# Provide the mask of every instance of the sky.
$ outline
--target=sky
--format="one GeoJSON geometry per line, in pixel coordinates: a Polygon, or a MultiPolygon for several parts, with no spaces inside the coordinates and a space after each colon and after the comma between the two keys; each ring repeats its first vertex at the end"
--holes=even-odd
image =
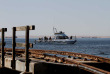
{"type": "MultiPolygon", "coordinates": [[[[30,35],[33,36],[38,36],[42,35],[45,36],[45,35],[49,36],[53,35],[53,27],[57,28],[58,31],[64,31],[67,35],[86,36],[110,36],[110,0],[0,0],[0,28],[7,28],[8,30],[6,34],[6,36],[12,36],[12,27],[16,27],[30,25],[35,25],[36,29],[32,31],[30,31],[30,35]]],[[[25,33],[26,32],[17,32],[17,35],[24,35],[25,33]]]]}

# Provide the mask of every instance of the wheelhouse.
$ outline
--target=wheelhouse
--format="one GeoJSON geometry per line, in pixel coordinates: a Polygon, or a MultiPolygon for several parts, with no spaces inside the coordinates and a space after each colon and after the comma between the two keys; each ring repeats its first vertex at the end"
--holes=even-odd
{"type": "Polygon", "coordinates": [[[54,33],[55,39],[69,39],[69,37],[65,34],[63,33],[65,32],[59,31],[61,32],[54,33]]]}

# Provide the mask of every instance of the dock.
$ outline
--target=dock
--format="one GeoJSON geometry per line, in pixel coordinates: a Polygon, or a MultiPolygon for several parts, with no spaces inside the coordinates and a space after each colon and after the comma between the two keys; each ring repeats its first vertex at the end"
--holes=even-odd
{"type": "Polygon", "coordinates": [[[0,51],[0,58],[1,56],[0,63],[0,74],[9,74],[7,73],[14,74],[56,74],[60,73],[61,74],[66,73],[71,74],[75,73],[73,74],[110,74],[110,60],[109,58],[105,58],[97,56],[85,54],[72,52],[61,51],[51,50],[45,50],[33,49],[29,49],[33,47],[33,44],[31,43],[29,43],[29,30],[34,30],[35,28],[35,26],[24,26],[22,27],[13,27],[13,34],[12,43],[12,47],[8,48],[5,48],[6,42],[4,40],[4,35],[7,30],[8,29],[4,28],[0,29],[0,32],[2,32],[2,36],[0,46],[1,46],[0,51]],[[17,43],[16,40],[16,31],[25,31],[25,38],[26,42],[24,43],[17,43]],[[23,47],[26,49],[16,49],[16,47],[23,47]]]}

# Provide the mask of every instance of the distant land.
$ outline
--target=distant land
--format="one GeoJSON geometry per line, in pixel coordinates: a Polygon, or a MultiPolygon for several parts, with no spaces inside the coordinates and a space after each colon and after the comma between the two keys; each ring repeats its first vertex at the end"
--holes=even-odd
{"type": "MultiPolygon", "coordinates": [[[[78,38],[110,38],[110,36],[75,36],[78,38]]],[[[45,37],[43,35],[41,36],[30,36],[30,38],[36,38],[45,37]]],[[[17,36],[17,38],[25,38],[25,36],[17,36]]],[[[10,36],[6,36],[6,38],[13,38],[10,36]]],[[[51,37],[50,36],[47,36],[47,37],[51,37]]],[[[55,36],[51,36],[52,37],[53,37],[55,36]]],[[[1,35],[0,37],[1,39],[1,35]]]]}
{"type": "Polygon", "coordinates": [[[110,38],[110,36],[77,36],[77,38],[110,38]]]}

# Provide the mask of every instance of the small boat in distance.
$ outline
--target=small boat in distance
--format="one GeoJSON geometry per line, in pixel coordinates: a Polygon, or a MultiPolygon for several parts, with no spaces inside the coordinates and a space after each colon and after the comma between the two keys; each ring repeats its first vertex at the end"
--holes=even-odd
{"type": "Polygon", "coordinates": [[[49,38],[45,36],[46,37],[40,38],[36,41],[41,42],[49,42],[54,43],[67,44],[74,44],[77,40],[76,41],[76,36],[69,36],[71,37],[67,36],[64,32],[61,31],[59,32],[58,33],[56,28],[55,28],[53,28],[54,36],[54,38],[49,37],[49,38]]]}

